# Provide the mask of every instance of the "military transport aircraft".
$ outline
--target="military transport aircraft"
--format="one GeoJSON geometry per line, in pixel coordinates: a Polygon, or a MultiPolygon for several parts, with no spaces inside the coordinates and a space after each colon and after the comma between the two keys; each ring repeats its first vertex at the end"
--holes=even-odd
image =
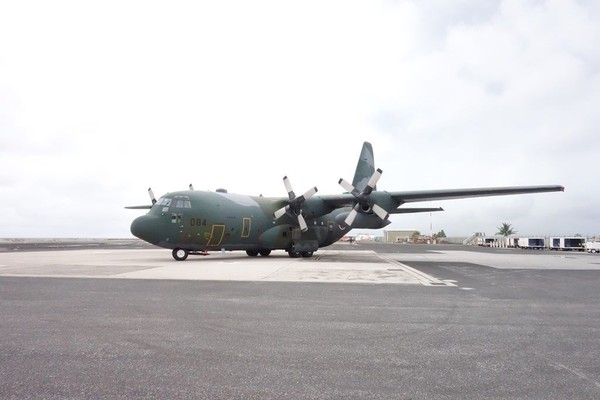
{"type": "Polygon", "coordinates": [[[342,178],[338,182],[348,193],[329,195],[315,195],[319,189],[313,187],[301,195],[296,195],[287,176],[282,179],[289,197],[273,198],[234,194],[221,189],[215,192],[195,191],[191,184],[189,190],[168,193],[157,200],[152,191],[148,190],[153,205],[125,207],[132,209],[150,209],[148,213],[135,219],[130,226],[133,235],[149,243],[172,250],[173,257],[179,261],[185,260],[189,254],[204,254],[211,250],[245,250],[249,256],[268,256],[272,250],[281,249],[287,251],[290,257],[311,257],[318,248],[327,246],[337,241],[353,229],[380,229],[391,223],[388,218],[390,214],[444,211],[440,208],[406,208],[403,204],[423,201],[545,192],[564,191],[564,187],[557,185],[411,191],[378,191],[375,186],[382,175],[382,169],[375,169],[373,149],[370,143],[364,142],[352,184],[342,178]]]}

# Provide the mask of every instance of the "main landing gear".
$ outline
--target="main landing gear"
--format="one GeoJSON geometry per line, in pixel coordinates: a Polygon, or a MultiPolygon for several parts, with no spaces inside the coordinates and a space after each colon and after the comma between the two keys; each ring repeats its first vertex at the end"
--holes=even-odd
{"type": "Polygon", "coordinates": [[[270,256],[271,250],[266,249],[262,249],[260,250],[246,250],[247,255],[252,257],[256,257],[259,254],[264,257],[270,256]]]}
{"type": "Polygon", "coordinates": [[[307,258],[312,257],[314,252],[312,251],[288,251],[289,256],[292,258],[297,258],[302,257],[307,258]]]}
{"type": "MultiPolygon", "coordinates": [[[[314,252],[312,251],[293,251],[291,250],[287,252],[291,258],[296,258],[303,257],[305,258],[312,257],[314,252]]],[[[271,250],[246,250],[246,252],[248,256],[255,257],[259,255],[266,257],[267,256],[271,253],[271,250]]]]}

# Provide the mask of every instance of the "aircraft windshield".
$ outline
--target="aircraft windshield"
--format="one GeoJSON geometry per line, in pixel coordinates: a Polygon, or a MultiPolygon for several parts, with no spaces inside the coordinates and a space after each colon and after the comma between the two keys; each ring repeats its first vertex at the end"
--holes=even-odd
{"type": "Polygon", "coordinates": [[[161,198],[156,202],[160,206],[166,207],[183,208],[191,208],[191,203],[188,196],[177,196],[173,198],[161,198]]]}
{"type": "Polygon", "coordinates": [[[172,199],[168,198],[160,198],[157,202],[158,205],[165,206],[167,207],[171,205],[172,199]]]}
{"type": "Polygon", "coordinates": [[[172,203],[170,204],[176,208],[191,208],[191,204],[188,196],[178,196],[174,198],[172,203]]]}

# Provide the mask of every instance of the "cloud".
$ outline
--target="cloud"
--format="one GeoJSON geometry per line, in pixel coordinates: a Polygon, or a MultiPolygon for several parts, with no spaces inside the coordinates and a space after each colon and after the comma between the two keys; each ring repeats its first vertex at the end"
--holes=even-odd
{"type": "MultiPolygon", "coordinates": [[[[558,183],[567,186],[567,193],[496,199],[479,199],[441,203],[448,211],[432,216],[441,229],[461,235],[492,229],[511,216],[517,229],[592,232],[596,229],[591,213],[600,196],[585,173],[595,168],[594,142],[599,121],[599,26],[600,8],[593,2],[561,1],[435,1],[287,3],[265,1],[224,3],[196,2],[141,2],[89,4],[74,2],[7,3],[0,6],[0,37],[13,37],[0,43],[0,194],[9,205],[0,214],[4,222],[0,236],[128,236],[129,222],[136,214],[121,207],[145,202],[148,185],[158,193],[186,188],[191,181],[199,190],[226,187],[235,193],[286,195],[280,178],[288,174],[298,192],[317,184],[321,193],[339,193],[338,178],[351,178],[362,141],[374,143],[376,163],[385,171],[379,187],[392,190],[558,183]]],[[[428,215],[393,216],[393,227],[429,228],[428,215]]]]}

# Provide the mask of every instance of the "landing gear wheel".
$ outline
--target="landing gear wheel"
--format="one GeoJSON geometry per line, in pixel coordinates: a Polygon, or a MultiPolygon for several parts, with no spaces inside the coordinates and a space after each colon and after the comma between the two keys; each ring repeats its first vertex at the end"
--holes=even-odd
{"type": "Polygon", "coordinates": [[[260,250],[259,252],[261,256],[266,257],[270,255],[271,251],[272,250],[265,249],[264,250],[260,250]]]}
{"type": "Polygon", "coordinates": [[[299,258],[301,256],[301,252],[295,251],[288,251],[289,256],[292,258],[299,258]]]}
{"type": "Polygon", "coordinates": [[[172,251],[172,255],[174,259],[178,261],[182,261],[186,260],[189,254],[188,250],[183,249],[179,248],[177,248],[172,251]]]}
{"type": "Polygon", "coordinates": [[[246,250],[247,255],[253,257],[254,257],[258,256],[259,252],[256,250],[246,250]]]}
{"type": "Polygon", "coordinates": [[[301,253],[301,256],[305,258],[308,258],[313,256],[313,251],[306,251],[301,253]]]}

